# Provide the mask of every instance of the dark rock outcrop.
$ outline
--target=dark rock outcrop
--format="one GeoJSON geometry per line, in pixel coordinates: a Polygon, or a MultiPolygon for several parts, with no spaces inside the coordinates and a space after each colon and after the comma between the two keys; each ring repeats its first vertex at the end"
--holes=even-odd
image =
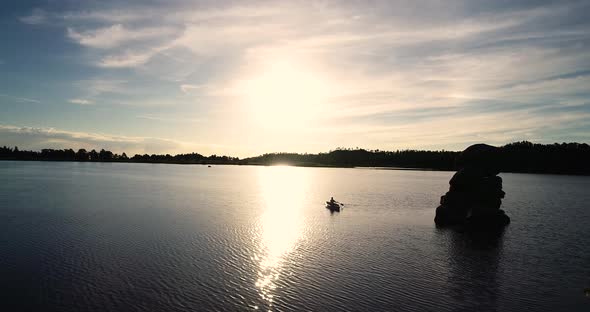
{"type": "Polygon", "coordinates": [[[448,192],[441,197],[440,205],[436,210],[435,223],[440,226],[461,225],[478,227],[503,226],[510,222],[510,218],[500,209],[501,200],[506,195],[502,188],[502,179],[496,175],[500,174],[499,162],[499,149],[493,146],[482,144],[476,144],[469,147],[462,152],[458,161],[459,169],[449,182],[450,188],[448,192]]]}

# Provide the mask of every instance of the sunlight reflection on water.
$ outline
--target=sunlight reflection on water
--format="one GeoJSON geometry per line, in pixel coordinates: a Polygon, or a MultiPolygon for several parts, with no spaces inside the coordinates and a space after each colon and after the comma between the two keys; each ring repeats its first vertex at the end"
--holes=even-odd
{"type": "Polygon", "coordinates": [[[281,267],[288,255],[292,252],[298,241],[302,238],[303,228],[302,206],[305,195],[307,180],[306,172],[298,168],[277,166],[262,168],[259,172],[259,181],[261,194],[264,200],[264,212],[260,218],[259,225],[261,235],[259,237],[259,251],[255,258],[259,265],[258,277],[256,286],[261,297],[272,307],[274,299],[274,291],[277,287],[277,283],[282,271],[281,267]]]}

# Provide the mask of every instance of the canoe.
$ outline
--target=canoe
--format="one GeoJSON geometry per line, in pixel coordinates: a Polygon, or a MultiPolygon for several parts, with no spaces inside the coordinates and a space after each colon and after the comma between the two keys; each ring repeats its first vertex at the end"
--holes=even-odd
{"type": "Polygon", "coordinates": [[[332,211],[337,211],[339,212],[341,207],[340,204],[327,201],[326,204],[326,208],[332,211]]]}

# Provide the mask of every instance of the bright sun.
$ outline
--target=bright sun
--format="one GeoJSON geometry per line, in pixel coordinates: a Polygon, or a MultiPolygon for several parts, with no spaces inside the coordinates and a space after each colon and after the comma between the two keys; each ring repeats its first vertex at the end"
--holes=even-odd
{"type": "Polygon", "coordinates": [[[305,126],[319,115],[322,104],[327,98],[329,90],[327,82],[321,73],[308,64],[297,59],[281,57],[262,61],[255,72],[250,72],[248,77],[240,81],[239,90],[254,122],[267,129],[286,129],[299,128],[305,126]]]}

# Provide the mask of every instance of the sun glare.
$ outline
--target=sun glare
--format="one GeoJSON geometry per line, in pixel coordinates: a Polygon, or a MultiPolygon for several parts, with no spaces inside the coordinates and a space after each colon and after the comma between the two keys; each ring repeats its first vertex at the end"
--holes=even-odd
{"type": "Polygon", "coordinates": [[[329,86],[325,77],[318,68],[299,59],[286,57],[276,57],[262,61],[255,72],[251,72],[246,79],[241,80],[239,88],[252,119],[257,124],[267,129],[296,129],[304,126],[318,115],[322,104],[328,96],[329,86]]]}

